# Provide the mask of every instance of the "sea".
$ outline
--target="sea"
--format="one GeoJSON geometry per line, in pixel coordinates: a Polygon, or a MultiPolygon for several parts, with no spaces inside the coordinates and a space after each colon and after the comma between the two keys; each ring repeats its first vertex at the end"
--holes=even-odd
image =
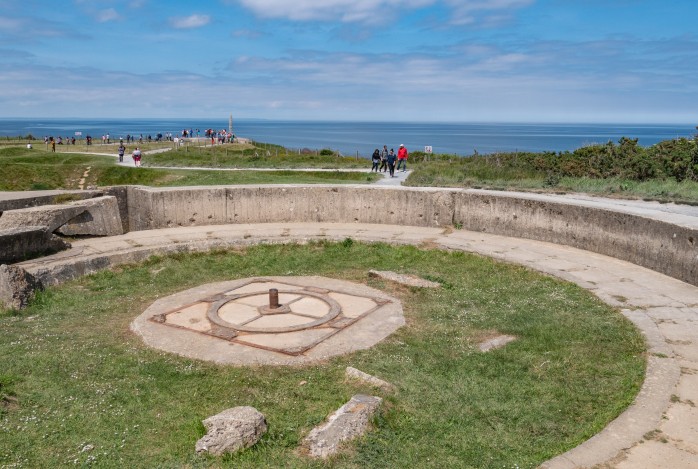
{"type": "MultiPolygon", "coordinates": [[[[240,118],[233,120],[233,132],[236,136],[250,139],[257,142],[280,145],[291,150],[308,149],[312,150],[331,149],[347,156],[369,156],[375,148],[398,148],[402,143],[411,151],[427,151],[464,156],[476,153],[566,151],[589,145],[616,142],[622,137],[637,138],[640,145],[649,146],[662,141],[681,137],[692,138],[697,131],[694,124],[601,124],[547,123],[451,123],[290,121],[240,118]]],[[[32,135],[36,138],[78,135],[83,138],[88,135],[98,141],[106,133],[114,140],[120,137],[165,134],[181,135],[183,129],[191,129],[203,137],[206,129],[228,129],[228,116],[217,119],[188,118],[170,119],[166,118],[130,119],[62,118],[0,118],[0,137],[32,135]]]]}

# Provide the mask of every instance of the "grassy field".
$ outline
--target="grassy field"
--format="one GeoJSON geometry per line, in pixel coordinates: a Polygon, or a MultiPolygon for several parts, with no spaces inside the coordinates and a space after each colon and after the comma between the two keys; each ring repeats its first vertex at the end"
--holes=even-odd
{"type": "Polygon", "coordinates": [[[581,288],[517,267],[474,255],[377,244],[367,245],[347,240],[343,243],[256,246],[242,250],[151,259],[143,264],[103,272],[45,291],[25,310],[0,312],[0,400],[0,466],[36,468],[71,466],[117,467],[352,468],[530,468],[594,435],[627,406],[637,393],[644,375],[644,344],[639,332],[617,312],[581,288]],[[365,283],[402,299],[408,324],[375,348],[309,366],[234,368],[195,361],[148,349],[129,330],[129,323],[157,298],[208,282],[266,275],[321,275],[365,283]],[[355,394],[377,392],[342,377],[348,364],[396,384],[397,392],[388,394],[373,431],[327,464],[308,460],[295,451],[306,432],[355,394]],[[216,458],[194,455],[194,443],[204,433],[201,420],[228,407],[251,404],[265,414],[270,430],[255,447],[234,456],[216,458]],[[366,276],[370,268],[410,273],[443,283],[439,290],[405,288],[366,276]],[[514,334],[519,339],[500,350],[484,354],[477,351],[478,342],[496,333],[514,334]]]}
{"type": "MultiPolygon", "coordinates": [[[[365,173],[315,172],[296,172],[285,170],[271,172],[233,171],[175,170],[120,167],[115,164],[115,158],[99,155],[57,152],[53,153],[35,148],[31,150],[21,147],[7,147],[0,150],[0,190],[15,191],[25,190],[66,189],[78,189],[84,176],[83,188],[116,185],[137,184],[153,186],[178,186],[243,184],[284,183],[366,183],[379,179],[378,175],[365,173]]],[[[144,157],[144,163],[151,159],[149,155],[144,157]]]]}
{"type": "MultiPolygon", "coordinates": [[[[304,154],[290,153],[282,147],[268,144],[233,144],[206,146],[204,142],[188,142],[176,149],[171,141],[139,145],[146,150],[165,149],[169,151],[144,156],[142,170],[116,167],[104,156],[78,154],[73,152],[85,151],[115,154],[117,145],[96,145],[57,146],[57,153],[46,152],[42,143],[35,144],[35,150],[27,150],[16,141],[0,141],[0,161],[4,163],[0,173],[0,190],[50,189],[55,188],[76,189],[86,169],[91,168],[85,186],[102,186],[122,184],[140,184],[158,186],[283,183],[357,183],[372,182],[380,177],[370,174],[328,173],[310,173],[290,172],[295,168],[339,169],[354,168],[370,168],[370,162],[362,158],[339,157],[327,151],[304,154]],[[284,171],[267,173],[243,172],[227,173],[210,171],[145,169],[149,166],[212,168],[276,168],[284,171]]],[[[641,181],[618,177],[597,178],[585,177],[564,177],[530,168],[530,154],[518,164],[509,157],[504,165],[496,155],[474,158],[452,157],[436,155],[429,159],[423,154],[415,153],[408,163],[413,171],[405,184],[412,186],[454,187],[563,193],[579,192],[605,196],[698,204],[698,182],[687,179],[679,182],[672,178],[651,178],[641,181]]],[[[136,147],[131,143],[129,151],[136,147]]]]}
{"type": "Polygon", "coordinates": [[[465,158],[454,157],[450,160],[426,161],[411,161],[412,174],[407,178],[405,185],[412,186],[475,188],[502,190],[514,190],[561,193],[586,193],[603,196],[643,199],[693,204],[698,204],[698,182],[689,180],[678,182],[671,178],[640,181],[618,178],[557,177],[541,172],[520,168],[499,167],[495,164],[488,164],[486,160],[475,161],[465,158]]]}
{"type": "Polygon", "coordinates": [[[258,144],[259,146],[237,144],[209,146],[203,147],[193,143],[168,152],[150,155],[144,161],[144,165],[162,166],[230,168],[321,168],[325,169],[346,168],[370,168],[370,162],[364,158],[341,157],[331,154],[322,154],[314,153],[302,154],[290,152],[280,146],[265,144],[258,144]]]}

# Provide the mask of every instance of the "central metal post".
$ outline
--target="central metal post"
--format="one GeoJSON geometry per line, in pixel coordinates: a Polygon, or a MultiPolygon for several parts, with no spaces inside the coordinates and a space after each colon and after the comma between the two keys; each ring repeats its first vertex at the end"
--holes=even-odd
{"type": "Polygon", "coordinates": [[[276,309],[280,307],[279,303],[278,294],[278,289],[272,288],[273,289],[269,289],[269,308],[272,309],[276,309]]]}

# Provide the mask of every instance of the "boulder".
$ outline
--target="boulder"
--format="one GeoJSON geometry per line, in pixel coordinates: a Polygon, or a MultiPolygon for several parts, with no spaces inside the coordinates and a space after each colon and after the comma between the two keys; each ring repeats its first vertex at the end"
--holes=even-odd
{"type": "Polygon", "coordinates": [[[372,418],[382,404],[382,398],[358,394],[352,397],[350,401],[329,416],[325,423],[312,429],[303,442],[303,446],[308,452],[310,456],[317,458],[326,458],[333,455],[339,451],[341,442],[349,441],[362,435],[368,430],[372,418]]]}
{"type": "Polygon", "coordinates": [[[251,406],[240,406],[226,410],[202,421],[208,433],[196,442],[196,453],[208,452],[213,455],[222,455],[228,453],[234,453],[255,444],[268,429],[264,415],[251,406]]]}

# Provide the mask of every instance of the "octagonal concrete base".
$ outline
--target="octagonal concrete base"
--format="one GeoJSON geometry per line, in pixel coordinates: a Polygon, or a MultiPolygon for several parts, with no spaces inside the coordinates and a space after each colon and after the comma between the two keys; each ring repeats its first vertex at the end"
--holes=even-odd
{"type": "Polygon", "coordinates": [[[301,365],[371,347],[391,334],[405,323],[400,301],[378,290],[351,282],[315,276],[311,277],[271,277],[242,279],[205,285],[181,292],[157,301],[131,323],[131,329],[142,337],[146,344],[158,349],[192,358],[233,365],[301,365]],[[285,304],[284,314],[264,314],[263,301],[270,288],[278,289],[280,301],[285,304]]]}

